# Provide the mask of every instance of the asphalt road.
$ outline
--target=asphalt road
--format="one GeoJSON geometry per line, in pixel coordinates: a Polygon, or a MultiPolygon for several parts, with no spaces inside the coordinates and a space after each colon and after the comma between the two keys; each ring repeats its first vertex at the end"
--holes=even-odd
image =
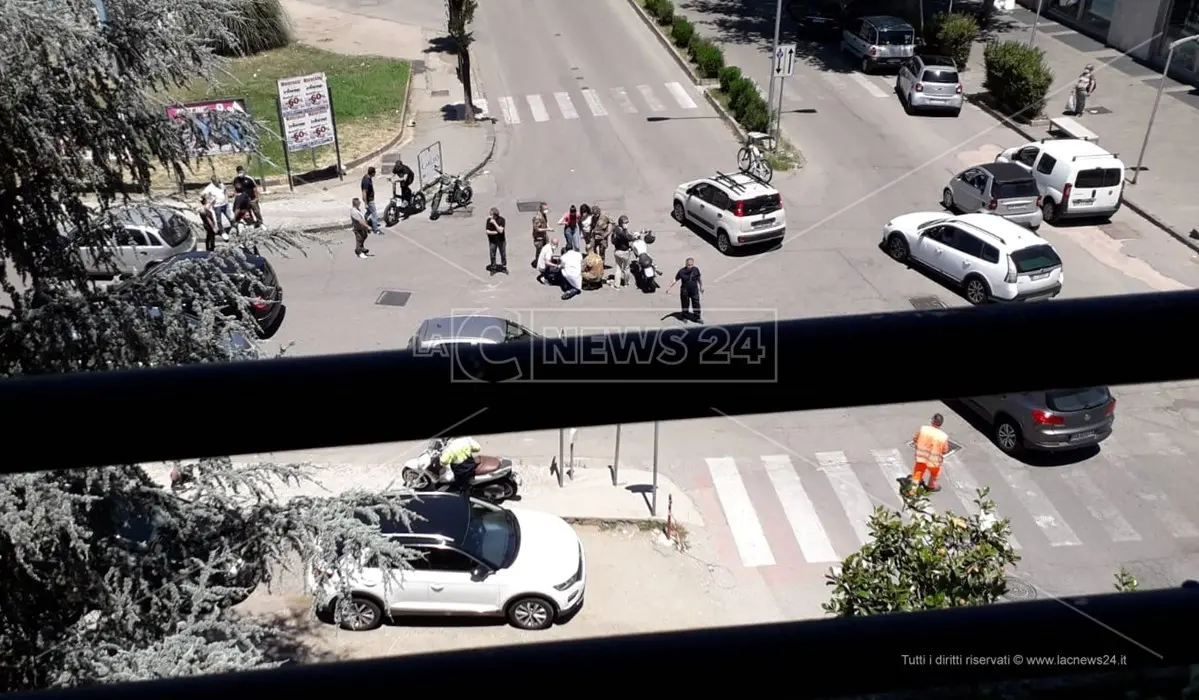
{"type": "MultiPolygon", "coordinates": [[[[528,213],[517,212],[518,202],[548,201],[557,216],[571,203],[593,201],[661,233],[652,252],[667,272],[692,255],[705,274],[708,323],[907,310],[913,297],[935,296],[948,306],[966,305],[956,292],[918,272],[894,264],[877,248],[882,225],[898,213],[938,209],[939,193],[951,175],[1023,140],[970,107],[958,118],[908,117],[890,90],[893,78],[850,74],[834,55],[822,54],[800,67],[784,89],[785,108],[816,111],[784,115],[784,126],[809,159],[806,169],[775,177],[787,205],[789,236],[783,248],[730,258],[669,219],[670,194],[679,182],[733,166],[736,142],[623,0],[599,0],[565,8],[545,0],[480,5],[476,57],[487,110],[500,132],[496,159],[474,183],[479,214],[412,220],[372,242],[376,258],[358,261],[346,245],[277,264],[293,310],[276,341],[298,354],[401,348],[423,318],[456,310],[499,310],[540,332],[567,327],[601,330],[674,325],[675,298],[604,289],[562,303],[555,291],[535,285],[529,265],[528,213]],[[494,205],[508,215],[511,275],[488,276],[482,209],[494,205]],[[381,290],[412,292],[402,308],[375,305],[381,290]]],[[[1124,564],[1148,586],[1175,585],[1199,565],[1199,490],[1188,456],[1199,450],[1199,384],[1116,389],[1119,401],[1117,434],[1100,452],[1079,456],[1079,462],[1024,464],[998,454],[981,427],[938,403],[727,419],[720,416],[662,426],[661,467],[690,491],[702,510],[721,563],[766,581],[786,615],[809,615],[827,563],[857,549],[869,505],[894,503],[894,472],[906,469],[912,432],[935,411],[945,412],[950,436],[965,447],[945,471],[953,487],[934,497],[937,508],[962,509],[960,494],[974,484],[989,486],[1003,516],[1009,517],[1025,558],[1018,571],[1045,595],[1108,590],[1114,570],[1124,564]]],[[[1125,210],[1106,225],[1043,226],[1041,234],[1057,248],[1067,271],[1065,298],[1188,288],[1199,284],[1199,266],[1190,251],[1125,210]]],[[[1106,355],[1108,335],[1100,328],[1073,348],[1040,348],[1036,338],[997,338],[986,347],[961,348],[945,342],[935,352],[978,352],[980,370],[1023,362],[1093,361],[1106,355]]],[[[484,437],[489,451],[548,460],[558,450],[556,433],[484,437]]],[[[330,452],[329,461],[389,463],[410,454],[410,446],[386,445],[330,452]]],[[[651,429],[637,425],[624,433],[621,461],[648,463],[652,454],[651,429]]],[[[613,431],[595,429],[580,436],[577,454],[609,460],[613,431]]],[[[915,362],[909,352],[871,347],[863,351],[909,375],[915,362]]],[[[396,411],[371,407],[368,419],[398,419],[419,397],[398,397],[396,411]]],[[[618,419],[620,403],[636,397],[601,394],[597,407],[618,419]]],[[[461,416],[447,416],[447,428],[477,409],[463,406],[461,416]]]]}

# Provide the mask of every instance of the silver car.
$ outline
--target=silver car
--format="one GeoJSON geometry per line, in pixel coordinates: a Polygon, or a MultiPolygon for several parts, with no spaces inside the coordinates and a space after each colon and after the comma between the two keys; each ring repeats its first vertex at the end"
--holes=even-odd
{"type": "Polygon", "coordinates": [[[435,353],[444,346],[455,344],[477,345],[484,344],[494,344],[539,338],[537,334],[516,322],[502,317],[486,315],[453,315],[426,319],[409,341],[407,349],[420,353],[435,353]]]}
{"type": "Polygon", "coordinates": [[[1015,454],[1027,450],[1048,452],[1073,450],[1097,445],[1111,435],[1115,417],[1116,400],[1106,386],[1090,388],[1007,394],[993,396],[966,398],[960,401],[977,412],[991,424],[993,441],[1004,453],[1015,454]]]}
{"type": "Polygon", "coordinates": [[[858,60],[862,73],[872,73],[881,66],[895,67],[914,55],[916,50],[916,31],[910,24],[898,18],[889,16],[868,16],[856,19],[846,24],[842,32],[841,51],[858,60]]]}
{"type": "Polygon", "coordinates": [[[949,111],[955,117],[960,114],[964,101],[963,89],[955,63],[952,59],[935,56],[913,56],[902,63],[898,72],[895,89],[909,114],[919,110],[949,111]]]}
{"type": "Polygon", "coordinates": [[[130,276],[138,274],[150,266],[178,254],[193,251],[196,247],[196,237],[188,220],[182,213],[171,208],[146,204],[138,204],[111,210],[95,226],[91,236],[100,235],[102,241],[89,240],[86,245],[80,245],[78,230],[66,234],[79,248],[85,268],[89,275],[96,277],[130,276]]]}
{"type": "Polygon", "coordinates": [[[967,169],[950,180],[943,191],[942,204],[948,211],[964,213],[992,213],[1034,230],[1038,229],[1043,220],[1039,190],[1034,177],[1025,169],[1010,163],[988,163],[967,169]]]}

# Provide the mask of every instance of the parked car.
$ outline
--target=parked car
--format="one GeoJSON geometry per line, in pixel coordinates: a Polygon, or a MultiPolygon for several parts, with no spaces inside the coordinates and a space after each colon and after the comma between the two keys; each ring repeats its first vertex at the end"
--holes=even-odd
{"type": "Polygon", "coordinates": [[[192,226],[183,214],[170,207],[142,203],[108,210],[95,224],[98,231],[89,232],[89,240],[83,241],[79,229],[68,230],[66,237],[78,247],[86,270],[93,277],[133,276],[149,267],[175,255],[195,250],[197,241],[192,226]],[[98,232],[102,242],[93,239],[98,232]]]}
{"type": "Polygon", "coordinates": [[[838,37],[841,31],[845,13],[844,0],[797,0],[788,6],[788,12],[798,26],[798,30],[802,36],[821,39],[828,37],[838,37]]]}
{"type": "Polygon", "coordinates": [[[960,115],[964,102],[963,88],[955,62],[951,58],[929,55],[921,56],[917,55],[905,60],[901,64],[896,80],[895,89],[908,113],[924,110],[950,111],[955,117],[960,115]]]}
{"type": "Polygon", "coordinates": [[[338,601],[337,573],[309,567],[309,587],[318,593],[318,611],[324,618],[334,617],[344,629],[358,631],[377,629],[387,615],[473,615],[506,617],[510,624],[524,630],[541,630],[569,620],[582,607],[586,585],[586,562],[582,544],[573,528],[556,515],[521,509],[509,509],[451,493],[419,493],[404,506],[418,516],[407,524],[382,518],[378,524],[383,534],[420,554],[409,562],[411,569],[383,569],[368,556],[352,582],[350,600],[338,601]]]}
{"type": "Polygon", "coordinates": [[[722,253],[729,254],[735,248],[750,245],[781,242],[786,232],[786,219],[782,196],[774,187],[745,173],[730,175],[718,172],[715,176],[686,182],[677,188],[673,198],[672,213],[674,219],[682,224],[694,224],[705,233],[715,236],[717,247],[722,253]]]}
{"type": "MultiPolygon", "coordinates": [[[[261,353],[257,345],[238,329],[231,327],[217,328],[217,331],[225,336],[227,349],[231,360],[246,360],[261,359],[261,353]]],[[[194,314],[184,313],[183,319],[190,327],[197,328],[202,324],[202,320],[194,314]]],[[[146,310],[150,316],[157,319],[162,317],[162,309],[152,307],[146,310]]]]}
{"type": "Polygon", "coordinates": [[[975,305],[991,301],[1017,301],[1047,299],[1059,295],[1064,278],[1061,259],[1050,244],[1025,228],[993,214],[969,214],[949,217],[943,212],[920,212],[898,216],[884,226],[881,245],[895,261],[907,263],[915,263],[960,286],[967,301],[975,305]]]}
{"type": "Polygon", "coordinates": [[[1040,451],[1068,451],[1096,445],[1107,439],[1112,433],[1117,402],[1106,386],[1090,388],[1019,393],[961,399],[963,403],[976,412],[992,426],[992,439],[1004,453],[1015,454],[1025,450],[1040,451]]]}
{"type": "Polygon", "coordinates": [[[1044,221],[1053,224],[1070,217],[1111,217],[1121,208],[1125,166],[1118,157],[1095,143],[1080,139],[1046,139],[1041,141],[1005,150],[997,156],[996,162],[1015,164],[1031,173],[1038,184],[1044,221]]]}
{"type": "Polygon", "coordinates": [[[915,55],[917,44],[917,33],[911,25],[900,19],[890,16],[865,16],[847,23],[842,32],[841,50],[859,61],[860,68],[863,73],[871,73],[883,66],[898,67],[905,61],[915,55]]]}
{"type": "MultiPolygon", "coordinates": [[[[172,276],[191,274],[189,266],[206,265],[219,265],[221,270],[238,286],[242,295],[252,300],[249,305],[251,319],[262,337],[267,337],[274,333],[282,321],[285,310],[283,302],[283,289],[273,268],[265,257],[249,251],[241,256],[204,251],[194,251],[172,257],[148,269],[142,276],[142,280],[168,279],[172,276]]],[[[242,314],[237,300],[230,299],[218,310],[224,315],[236,317],[242,314]]]]}
{"type": "Polygon", "coordinates": [[[461,344],[475,345],[484,344],[495,344],[540,338],[537,334],[518,323],[502,317],[489,315],[451,315],[431,318],[423,321],[408,343],[407,349],[419,352],[433,352],[446,345],[461,344]]]}
{"type": "Polygon", "coordinates": [[[1041,199],[1036,181],[1027,170],[1013,164],[996,162],[984,164],[970,168],[952,178],[943,191],[942,204],[948,210],[955,213],[992,213],[1036,231],[1042,223],[1041,199]]]}

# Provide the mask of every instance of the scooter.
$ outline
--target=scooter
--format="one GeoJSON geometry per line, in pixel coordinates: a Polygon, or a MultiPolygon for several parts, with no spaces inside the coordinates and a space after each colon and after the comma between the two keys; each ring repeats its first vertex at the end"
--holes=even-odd
{"type": "MultiPolygon", "coordinates": [[[[469,488],[469,495],[496,504],[517,497],[521,481],[510,459],[479,455],[475,457],[476,466],[469,488]]],[[[446,442],[437,438],[429,444],[421,455],[405,462],[401,474],[404,486],[414,491],[447,491],[456,490],[451,470],[442,468],[439,459],[446,442]]]]}
{"type": "Polygon", "coordinates": [[[430,220],[437,220],[441,215],[439,208],[443,198],[450,204],[450,211],[470,205],[473,198],[473,190],[468,181],[460,176],[448,176],[436,171],[439,176],[438,190],[433,196],[430,211],[430,220]]]}
{"type": "Polygon", "coordinates": [[[654,243],[655,237],[652,231],[647,230],[635,233],[631,244],[632,256],[629,268],[638,288],[645,293],[652,293],[659,289],[659,285],[657,281],[658,275],[652,258],[648,252],[648,245],[654,243]]]}
{"type": "Polygon", "coordinates": [[[396,180],[392,178],[393,195],[384,212],[384,222],[387,227],[393,226],[399,221],[401,214],[408,216],[421,211],[425,208],[426,200],[424,193],[418,190],[411,192],[411,201],[405,201],[402,197],[396,180]]]}

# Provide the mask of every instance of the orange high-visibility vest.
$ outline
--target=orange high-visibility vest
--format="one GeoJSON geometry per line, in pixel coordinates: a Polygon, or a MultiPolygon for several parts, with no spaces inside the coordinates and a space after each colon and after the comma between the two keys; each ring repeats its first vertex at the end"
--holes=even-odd
{"type": "Polygon", "coordinates": [[[936,467],[941,466],[944,456],[948,450],[948,436],[943,430],[926,424],[920,428],[915,439],[915,456],[916,462],[936,467]]]}

